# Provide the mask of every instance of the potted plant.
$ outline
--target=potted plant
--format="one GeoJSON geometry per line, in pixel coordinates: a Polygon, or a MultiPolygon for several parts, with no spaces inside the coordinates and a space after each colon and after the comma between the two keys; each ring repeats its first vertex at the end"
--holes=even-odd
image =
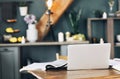
{"type": "Polygon", "coordinates": [[[70,24],[70,25],[72,28],[73,34],[77,34],[78,32],[78,28],[81,16],[81,14],[82,10],[80,9],[77,11],[73,10],[69,12],[68,16],[68,20],[70,24]]]}
{"type": "Polygon", "coordinates": [[[27,2],[20,2],[19,5],[20,15],[23,16],[27,15],[28,13],[28,7],[27,2]]]}
{"type": "Polygon", "coordinates": [[[109,7],[109,11],[108,15],[110,16],[114,16],[115,15],[113,11],[113,7],[115,3],[115,1],[114,0],[110,0],[108,1],[109,7]]]}
{"type": "Polygon", "coordinates": [[[103,11],[101,10],[97,10],[93,11],[93,12],[96,18],[102,18],[103,14],[103,11]]]}

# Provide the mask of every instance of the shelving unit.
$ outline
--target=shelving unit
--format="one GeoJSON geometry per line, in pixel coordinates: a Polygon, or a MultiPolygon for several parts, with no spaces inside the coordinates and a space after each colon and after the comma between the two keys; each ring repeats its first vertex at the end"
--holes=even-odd
{"type": "MultiPolygon", "coordinates": [[[[88,18],[87,23],[88,39],[89,39],[91,43],[92,39],[92,22],[95,21],[106,21],[106,26],[105,24],[106,30],[105,28],[106,31],[106,35],[105,33],[108,44],[109,43],[111,43],[111,58],[114,58],[114,49],[115,45],[114,40],[115,42],[114,35],[114,21],[116,20],[120,20],[120,18],[114,17],[116,18],[105,18],[107,19],[99,18],[88,18]]],[[[118,46],[118,45],[117,44],[117,46],[118,46]]],[[[119,44],[119,46],[120,46],[120,45],[119,44]]]]}

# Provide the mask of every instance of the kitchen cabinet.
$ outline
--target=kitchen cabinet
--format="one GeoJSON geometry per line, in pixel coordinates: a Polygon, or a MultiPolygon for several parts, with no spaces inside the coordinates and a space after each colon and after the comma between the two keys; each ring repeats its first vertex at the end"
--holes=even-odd
{"type": "Polygon", "coordinates": [[[0,47],[0,79],[20,79],[19,69],[20,67],[20,63],[19,56],[20,58],[19,53],[19,48],[17,47],[0,47]]]}

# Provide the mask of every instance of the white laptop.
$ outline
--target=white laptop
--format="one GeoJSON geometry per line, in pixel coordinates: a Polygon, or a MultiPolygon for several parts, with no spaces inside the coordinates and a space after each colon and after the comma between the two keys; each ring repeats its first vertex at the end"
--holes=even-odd
{"type": "Polygon", "coordinates": [[[104,69],[109,67],[110,52],[111,48],[111,44],[109,43],[106,43],[102,44],[86,44],[72,45],[68,45],[68,65],[67,70],[71,70],[86,69],[104,69]]]}

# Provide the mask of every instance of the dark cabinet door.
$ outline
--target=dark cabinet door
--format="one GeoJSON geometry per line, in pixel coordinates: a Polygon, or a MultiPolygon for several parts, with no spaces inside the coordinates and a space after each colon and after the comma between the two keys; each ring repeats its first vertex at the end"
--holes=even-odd
{"type": "Polygon", "coordinates": [[[19,79],[20,75],[19,74],[19,63],[20,65],[19,60],[19,48],[17,47],[1,47],[0,50],[0,79],[19,79]]]}

